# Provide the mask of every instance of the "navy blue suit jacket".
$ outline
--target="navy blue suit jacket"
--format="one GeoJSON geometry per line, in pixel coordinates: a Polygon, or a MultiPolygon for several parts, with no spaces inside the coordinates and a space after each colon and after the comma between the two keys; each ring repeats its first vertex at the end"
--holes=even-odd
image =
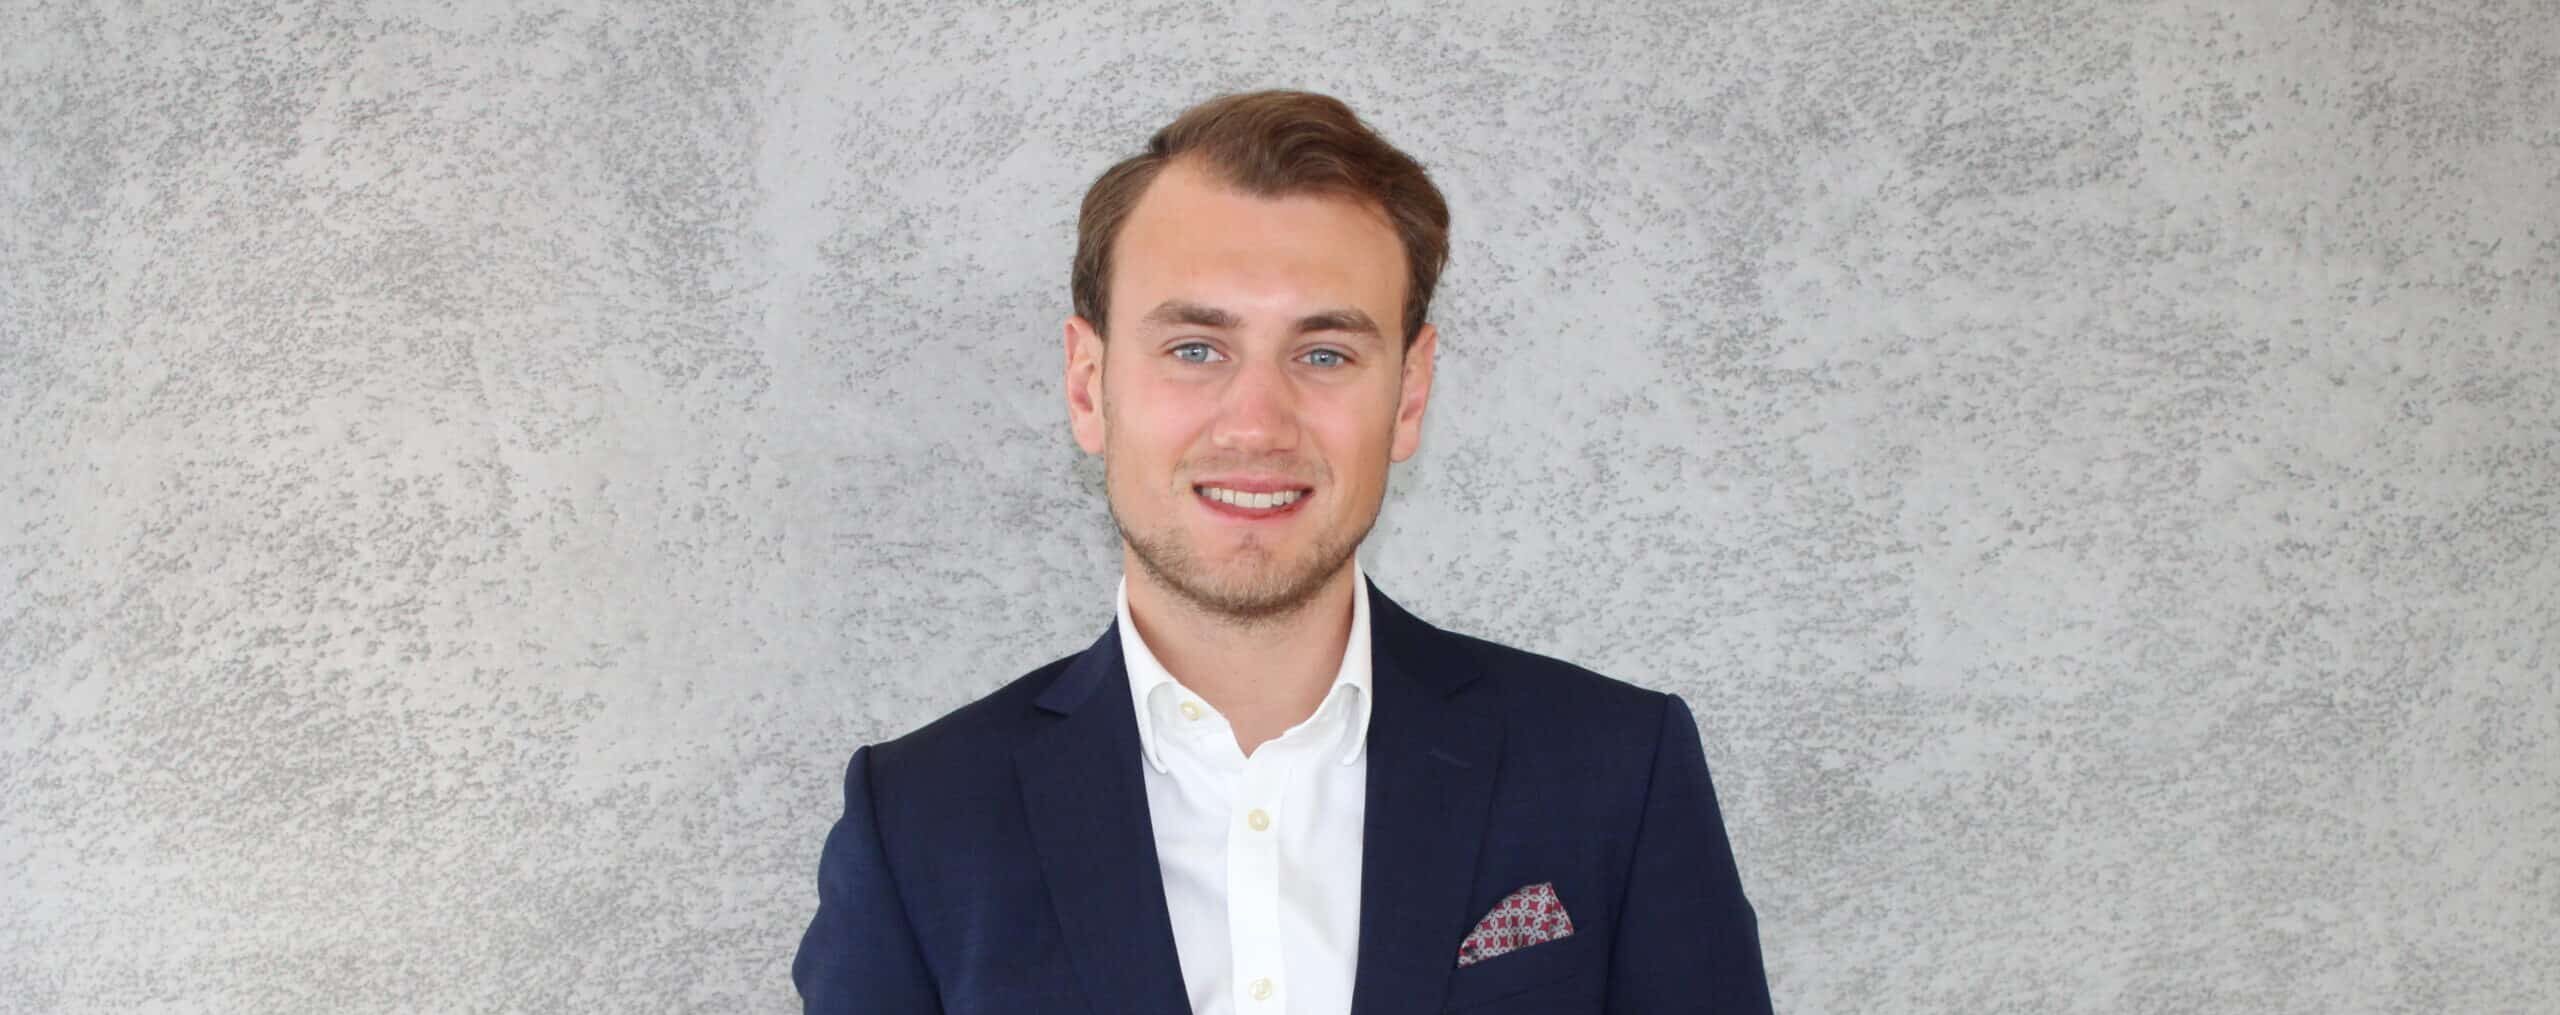
{"type": "MultiPolygon", "coordinates": [[[[1363,849],[1361,896],[1353,1013],[1767,1013],[1770,1007],[1753,910],[1744,897],[1691,713],[1682,701],[1541,656],[1436,628],[1400,608],[1370,584],[1373,685],[1363,849]],[[1516,888],[1551,881],[1577,932],[1459,968],[1455,955],[1473,924],[1516,888]]],[[[1136,726],[1115,624],[1083,652],[1052,662],[906,736],[855,750],[845,777],[845,808],[818,861],[819,904],[793,965],[808,1013],[1178,1015],[1188,1010],[1149,822],[1136,726]]]]}

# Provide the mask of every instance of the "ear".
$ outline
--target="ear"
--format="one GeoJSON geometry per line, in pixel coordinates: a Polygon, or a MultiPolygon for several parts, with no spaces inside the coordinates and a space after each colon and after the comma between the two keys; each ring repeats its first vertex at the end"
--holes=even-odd
{"type": "Polygon", "coordinates": [[[1065,385],[1072,430],[1079,446],[1088,453],[1100,456],[1105,448],[1106,422],[1102,411],[1104,343],[1098,331],[1081,315],[1072,315],[1064,322],[1065,385]]]}
{"type": "Polygon", "coordinates": [[[1424,414],[1432,388],[1436,353],[1436,325],[1426,323],[1421,326],[1414,341],[1404,353],[1397,415],[1395,420],[1391,462],[1404,462],[1418,450],[1424,414]]]}

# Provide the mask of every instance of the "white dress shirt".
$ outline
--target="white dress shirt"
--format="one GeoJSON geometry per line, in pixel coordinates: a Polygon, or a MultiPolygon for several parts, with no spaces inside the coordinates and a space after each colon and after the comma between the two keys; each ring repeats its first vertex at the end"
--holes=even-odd
{"type": "Polygon", "coordinates": [[[1366,776],[1365,742],[1371,702],[1371,650],[1366,579],[1355,557],[1353,613],[1349,636],[1331,688],[1311,716],[1245,756],[1227,719],[1162,667],[1131,622],[1125,574],[1117,594],[1118,630],[1140,734],[1147,800],[1169,914],[1191,1010],[1198,1015],[1344,1015],[1350,1008],[1358,946],[1366,776]]]}

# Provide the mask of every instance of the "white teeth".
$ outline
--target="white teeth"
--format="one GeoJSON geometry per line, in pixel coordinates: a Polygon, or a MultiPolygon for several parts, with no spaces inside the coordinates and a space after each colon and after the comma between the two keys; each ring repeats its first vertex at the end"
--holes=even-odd
{"type": "Polygon", "coordinates": [[[1221,488],[1204,486],[1198,488],[1203,495],[1223,503],[1253,509],[1269,509],[1293,503],[1303,495],[1304,491],[1285,491],[1261,494],[1238,491],[1221,488]]]}

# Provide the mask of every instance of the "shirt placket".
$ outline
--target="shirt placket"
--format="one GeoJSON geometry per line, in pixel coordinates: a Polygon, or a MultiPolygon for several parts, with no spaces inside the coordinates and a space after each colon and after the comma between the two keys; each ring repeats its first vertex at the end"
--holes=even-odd
{"type": "Polygon", "coordinates": [[[1273,740],[1245,759],[1230,815],[1228,862],[1228,911],[1236,1011],[1242,1013],[1280,1013],[1286,1011],[1280,905],[1280,855],[1285,783],[1297,752],[1273,740]]]}

